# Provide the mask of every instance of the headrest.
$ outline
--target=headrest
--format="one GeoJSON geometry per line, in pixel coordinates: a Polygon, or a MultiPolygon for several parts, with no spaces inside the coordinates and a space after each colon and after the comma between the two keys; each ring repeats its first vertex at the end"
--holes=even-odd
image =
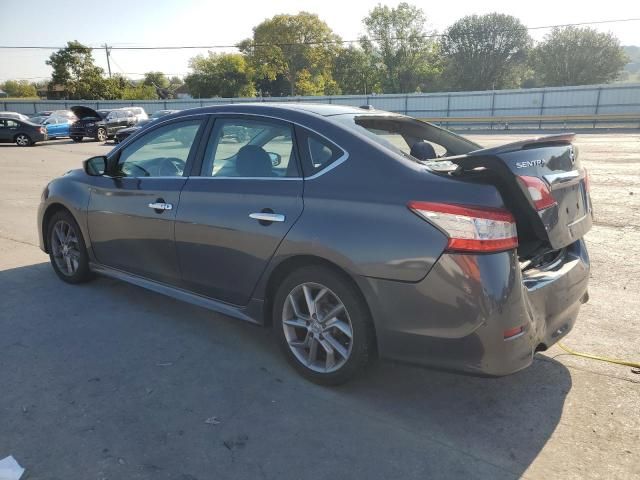
{"type": "Polygon", "coordinates": [[[255,145],[244,145],[238,152],[236,162],[236,169],[238,176],[245,177],[270,177],[273,175],[271,159],[267,153],[262,147],[255,145]]]}
{"type": "Polygon", "coordinates": [[[410,155],[420,160],[425,160],[438,158],[433,146],[429,143],[425,141],[416,141],[411,148],[410,155]]]}

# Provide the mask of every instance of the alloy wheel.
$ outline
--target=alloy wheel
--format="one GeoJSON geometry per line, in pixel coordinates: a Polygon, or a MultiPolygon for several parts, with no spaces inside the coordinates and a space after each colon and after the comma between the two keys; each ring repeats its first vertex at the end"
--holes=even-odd
{"type": "Polygon", "coordinates": [[[107,140],[107,134],[105,130],[101,128],[97,130],[97,137],[99,141],[103,142],[107,140]]]}
{"type": "Polygon", "coordinates": [[[60,272],[66,276],[72,277],[77,272],[80,265],[80,245],[74,227],[64,220],[60,220],[53,226],[51,237],[51,245],[53,257],[60,272]]]}
{"type": "Polygon", "coordinates": [[[29,137],[23,134],[21,134],[16,137],[16,141],[17,145],[22,146],[28,146],[29,144],[29,137]]]}
{"type": "Polygon", "coordinates": [[[304,283],[294,288],[285,299],[282,315],[282,322],[286,341],[291,351],[300,363],[315,372],[328,373],[339,370],[348,360],[351,354],[353,343],[353,329],[350,317],[344,304],[335,293],[323,285],[316,283],[304,283]]]}

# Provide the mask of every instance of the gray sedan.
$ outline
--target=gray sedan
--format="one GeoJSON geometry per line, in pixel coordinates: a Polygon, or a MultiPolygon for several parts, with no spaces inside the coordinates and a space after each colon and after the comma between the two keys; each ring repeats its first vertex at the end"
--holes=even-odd
{"type": "Polygon", "coordinates": [[[117,146],[108,155],[87,159],[81,168],[51,182],[43,192],[38,221],[41,245],[59,278],[72,284],[87,281],[95,274],[109,276],[244,320],[273,328],[288,360],[305,377],[322,384],[337,384],[352,378],[376,356],[482,375],[505,375],[529,366],[536,351],[547,349],[570,331],[587,296],[589,261],[583,237],[593,224],[588,179],[572,145],[573,135],[558,135],[486,149],[435,125],[392,113],[344,106],[265,103],[209,107],[184,111],[163,117],[117,146]]]}

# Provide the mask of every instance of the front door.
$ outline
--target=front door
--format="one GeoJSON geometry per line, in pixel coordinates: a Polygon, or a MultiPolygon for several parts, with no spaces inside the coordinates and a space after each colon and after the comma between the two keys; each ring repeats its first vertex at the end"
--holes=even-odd
{"type": "Polygon", "coordinates": [[[98,177],[92,189],[88,211],[88,226],[93,252],[97,261],[101,264],[168,284],[179,284],[180,276],[174,242],[174,222],[180,199],[180,193],[186,181],[185,171],[192,162],[204,120],[200,118],[173,122],[150,130],[136,141],[116,153],[109,161],[110,176],[98,177]]]}
{"type": "Polygon", "coordinates": [[[211,133],[198,175],[189,178],[183,189],[176,220],[176,243],[184,284],[190,289],[206,296],[236,305],[246,305],[261,275],[283,238],[301,214],[303,207],[303,183],[298,163],[292,126],[285,122],[237,117],[218,117],[211,133]]]}

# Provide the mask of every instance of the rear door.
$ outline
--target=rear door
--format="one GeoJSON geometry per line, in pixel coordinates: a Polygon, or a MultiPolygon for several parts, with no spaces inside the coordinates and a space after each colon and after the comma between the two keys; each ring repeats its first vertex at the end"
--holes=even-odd
{"type": "Polygon", "coordinates": [[[0,119],[0,141],[11,141],[12,139],[12,134],[10,130],[8,122],[10,121],[6,119],[0,119]]]}
{"type": "Polygon", "coordinates": [[[22,125],[19,121],[12,119],[3,119],[1,124],[0,133],[1,138],[5,141],[13,141],[14,136],[21,130],[22,125]]]}
{"type": "Polygon", "coordinates": [[[109,170],[111,177],[97,177],[92,188],[88,210],[89,233],[94,254],[99,263],[160,282],[177,285],[181,282],[174,240],[174,222],[180,199],[180,192],[186,181],[186,172],[193,160],[205,120],[203,115],[174,121],[151,129],[137,140],[119,151],[109,159],[109,170]]]}
{"type": "Polygon", "coordinates": [[[46,125],[48,135],[54,137],[58,136],[62,136],[64,123],[63,124],[64,120],[56,118],[51,118],[46,121],[47,127],[46,125]]]}
{"type": "Polygon", "coordinates": [[[176,220],[176,243],[184,284],[190,289],[203,295],[236,305],[246,305],[260,276],[282,240],[301,214],[303,207],[303,185],[292,124],[275,120],[246,116],[220,116],[215,120],[201,164],[189,178],[184,187],[176,220]]]}

